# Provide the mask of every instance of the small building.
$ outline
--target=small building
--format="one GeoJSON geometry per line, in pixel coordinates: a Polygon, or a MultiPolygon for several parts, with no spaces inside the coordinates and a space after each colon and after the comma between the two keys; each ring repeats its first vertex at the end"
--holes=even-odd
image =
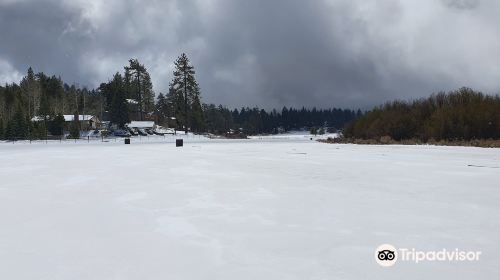
{"type": "MultiPolygon", "coordinates": [[[[78,115],[78,119],[80,123],[80,126],[82,130],[91,130],[100,129],[102,124],[98,117],[91,115],[78,115]]],[[[68,130],[70,126],[70,124],[74,121],[75,117],[75,115],[63,115],[66,124],[65,125],[65,129],[68,130]]],[[[33,121],[37,122],[44,121],[44,119],[38,116],[32,118],[32,122],[33,121]]]]}
{"type": "MultiPolygon", "coordinates": [[[[88,115],[78,115],[78,119],[81,125],[81,129],[84,130],[93,130],[101,128],[101,126],[102,122],[96,116],[88,115]]],[[[75,115],[63,115],[66,123],[69,123],[74,121],[75,115]]]]}
{"type": "MultiPolygon", "coordinates": [[[[80,123],[82,131],[83,130],[91,130],[100,129],[102,124],[98,117],[91,115],[78,115],[78,119],[80,123]]],[[[69,125],[70,123],[74,121],[75,117],[75,115],[63,115],[66,123],[69,125]]]]}

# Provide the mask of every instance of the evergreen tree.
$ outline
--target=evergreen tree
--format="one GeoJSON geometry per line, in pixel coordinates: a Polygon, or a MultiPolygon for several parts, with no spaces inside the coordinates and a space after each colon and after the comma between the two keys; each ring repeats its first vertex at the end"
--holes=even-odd
{"type": "Polygon", "coordinates": [[[200,90],[198,85],[195,80],[193,90],[189,95],[190,110],[191,114],[189,115],[190,119],[190,122],[192,130],[196,132],[200,132],[204,131],[205,127],[203,112],[203,111],[200,98],[200,90]]]}
{"type": "Polygon", "coordinates": [[[172,108],[178,121],[185,130],[186,134],[190,126],[197,131],[203,129],[203,114],[201,102],[200,90],[195,78],[195,73],[194,69],[185,53],[182,53],[174,63],[175,67],[174,73],[174,77],[170,85],[169,92],[167,98],[171,103],[172,108]]]}
{"type": "Polygon", "coordinates": [[[5,131],[5,139],[10,140],[14,140],[15,136],[14,126],[15,128],[15,126],[13,122],[13,119],[10,119],[12,120],[8,121],[5,131]]]}
{"type": "Polygon", "coordinates": [[[168,125],[168,120],[170,116],[169,107],[166,97],[161,93],[159,93],[155,107],[155,109],[159,124],[164,125],[168,125]]]}
{"type": "Polygon", "coordinates": [[[27,138],[29,134],[29,127],[24,117],[22,110],[19,107],[18,109],[14,115],[14,116],[9,122],[7,126],[7,130],[6,137],[8,139],[14,140],[23,139],[27,139],[27,138]]]}
{"type": "Polygon", "coordinates": [[[316,127],[311,127],[310,132],[310,134],[317,135],[318,131],[316,127]]]}
{"type": "Polygon", "coordinates": [[[23,94],[26,98],[28,102],[27,107],[26,105],[29,118],[36,116],[39,107],[40,97],[40,87],[33,70],[30,66],[27,73],[27,74],[22,80],[20,84],[23,94]]]}
{"type": "Polygon", "coordinates": [[[120,73],[116,73],[113,78],[110,82],[101,84],[99,89],[106,100],[107,108],[110,114],[110,121],[115,124],[116,124],[122,129],[126,123],[130,122],[128,104],[125,93],[124,79],[122,77],[120,73]]]}
{"type": "Polygon", "coordinates": [[[120,92],[121,93],[115,93],[113,97],[111,115],[111,122],[117,124],[120,128],[124,128],[125,124],[130,122],[129,116],[128,113],[128,107],[124,94],[120,92]]]}
{"type": "Polygon", "coordinates": [[[63,135],[65,120],[64,116],[61,114],[56,115],[53,120],[49,122],[49,126],[48,128],[51,135],[58,136],[63,135]]]}
{"type": "Polygon", "coordinates": [[[27,126],[27,139],[31,140],[34,139],[33,132],[33,123],[28,117],[27,119],[26,117],[25,122],[27,126]]]}
{"type": "Polygon", "coordinates": [[[45,138],[47,135],[47,130],[45,126],[44,122],[33,122],[32,125],[32,131],[31,135],[32,139],[45,139],[45,138]]]}
{"type": "Polygon", "coordinates": [[[53,112],[51,108],[51,104],[50,103],[48,94],[43,92],[41,95],[40,102],[40,106],[38,112],[38,116],[46,122],[48,121],[53,114],[53,112]]]}
{"type": "Polygon", "coordinates": [[[0,140],[6,139],[4,137],[5,134],[4,133],[4,123],[2,118],[0,118],[0,140]]]}
{"type": "Polygon", "coordinates": [[[182,93],[175,88],[173,83],[169,83],[169,91],[167,95],[166,96],[167,105],[168,107],[167,112],[169,113],[169,117],[175,119],[175,128],[177,129],[181,128],[180,126],[185,123],[184,122],[184,97],[182,93]]]}
{"type": "Polygon", "coordinates": [[[155,94],[153,90],[153,85],[150,76],[150,74],[145,70],[144,76],[143,87],[142,86],[143,92],[143,101],[144,111],[149,114],[150,113],[154,113],[155,105],[155,94]]]}
{"type": "Polygon", "coordinates": [[[70,126],[70,138],[75,139],[79,139],[80,137],[80,129],[81,131],[79,117],[78,113],[74,113],[74,118],[70,126]]]}
{"type": "Polygon", "coordinates": [[[124,88],[121,75],[118,73],[116,73],[112,82],[111,81],[110,89],[112,97],[110,112],[111,114],[111,121],[116,124],[121,128],[123,128],[125,124],[129,122],[128,108],[128,104],[126,100],[126,97],[124,93],[124,88]]]}
{"type": "Polygon", "coordinates": [[[144,120],[144,113],[146,112],[150,113],[154,108],[154,93],[150,76],[145,66],[141,64],[137,59],[129,59],[129,66],[125,66],[125,87],[129,92],[131,98],[137,100],[138,104],[138,120],[144,120]]]}

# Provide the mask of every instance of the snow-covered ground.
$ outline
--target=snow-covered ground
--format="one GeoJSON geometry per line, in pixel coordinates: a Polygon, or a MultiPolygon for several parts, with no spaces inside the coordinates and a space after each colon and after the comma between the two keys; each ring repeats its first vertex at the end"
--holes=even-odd
{"type": "Polygon", "coordinates": [[[500,279],[500,149],[421,146],[380,146],[334,145],[315,142],[306,137],[258,137],[248,140],[211,140],[193,136],[186,138],[184,148],[176,148],[172,138],[133,139],[131,146],[121,142],[65,142],[0,144],[0,279],[273,279],[500,279]],[[399,263],[389,268],[380,267],[374,260],[375,247],[383,243],[424,250],[459,249],[483,251],[479,262],[445,262],[399,263]]]}
{"type": "Polygon", "coordinates": [[[279,134],[270,135],[254,136],[249,136],[250,139],[271,140],[269,139],[276,140],[317,140],[330,138],[334,138],[338,137],[338,133],[326,133],[322,135],[312,135],[308,133],[310,132],[304,131],[290,131],[290,132],[279,134]]]}

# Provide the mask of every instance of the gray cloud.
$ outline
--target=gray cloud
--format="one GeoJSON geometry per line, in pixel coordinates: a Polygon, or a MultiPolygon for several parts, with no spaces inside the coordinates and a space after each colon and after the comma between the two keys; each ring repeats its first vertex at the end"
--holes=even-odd
{"type": "Polygon", "coordinates": [[[452,8],[463,9],[467,10],[470,9],[474,9],[478,7],[480,3],[480,1],[478,0],[442,0],[445,4],[446,5],[452,8]]]}
{"type": "Polygon", "coordinates": [[[285,0],[266,1],[262,0],[248,1],[221,0],[165,1],[112,0],[106,1],[61,0],[29,1],[0,0],[0,76],[1,82],[15,80],[32,65],[36,70],[59,75],[67,82],[93,87],[110,78],[114,72],[121,71],[129,58],[139,58],[148,68],[152,76],[156,92],[166,92],[171,76],[173,61],[181,52],[186,52],[195,66],[205,102],[223,103],[231,106],[256,105],[268,108],[286,106],[316,106],[320,107],[341,106],[366,108],[394,98],[406,99],[424,96],[436,91],[453,89],[462,86],[470,86],[491,93],[496,93],[500,87],[500,69],[497,57],[500,57],[500,22],[495,13],[500,7],[495,1],[463,0],[381,1],[343,0],[317,0],[313,1],[285,0]]]}

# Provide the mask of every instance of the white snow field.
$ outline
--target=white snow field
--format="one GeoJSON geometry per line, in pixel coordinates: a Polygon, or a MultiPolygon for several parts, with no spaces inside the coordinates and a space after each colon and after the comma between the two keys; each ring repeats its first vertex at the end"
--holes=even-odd
{"type": "Polygon", "coordinates": [[[193,137],[185,139],[185,146],[177,149],[171,140],[119,142],[65,142],[0,144],[0,279],[103,279],[229,279],[273,279],[500,279],[500,150],[462,147],[332,145],[311,141],[306,137],[258,137],[248,140],[213,140],[193,137]],[[381,267],[375,261],[374,250],[385,242],[400,248],[415,248],[419,250],[461,250],[482,251],[479,261],[397,262],[393,267],[381,267]]]}

